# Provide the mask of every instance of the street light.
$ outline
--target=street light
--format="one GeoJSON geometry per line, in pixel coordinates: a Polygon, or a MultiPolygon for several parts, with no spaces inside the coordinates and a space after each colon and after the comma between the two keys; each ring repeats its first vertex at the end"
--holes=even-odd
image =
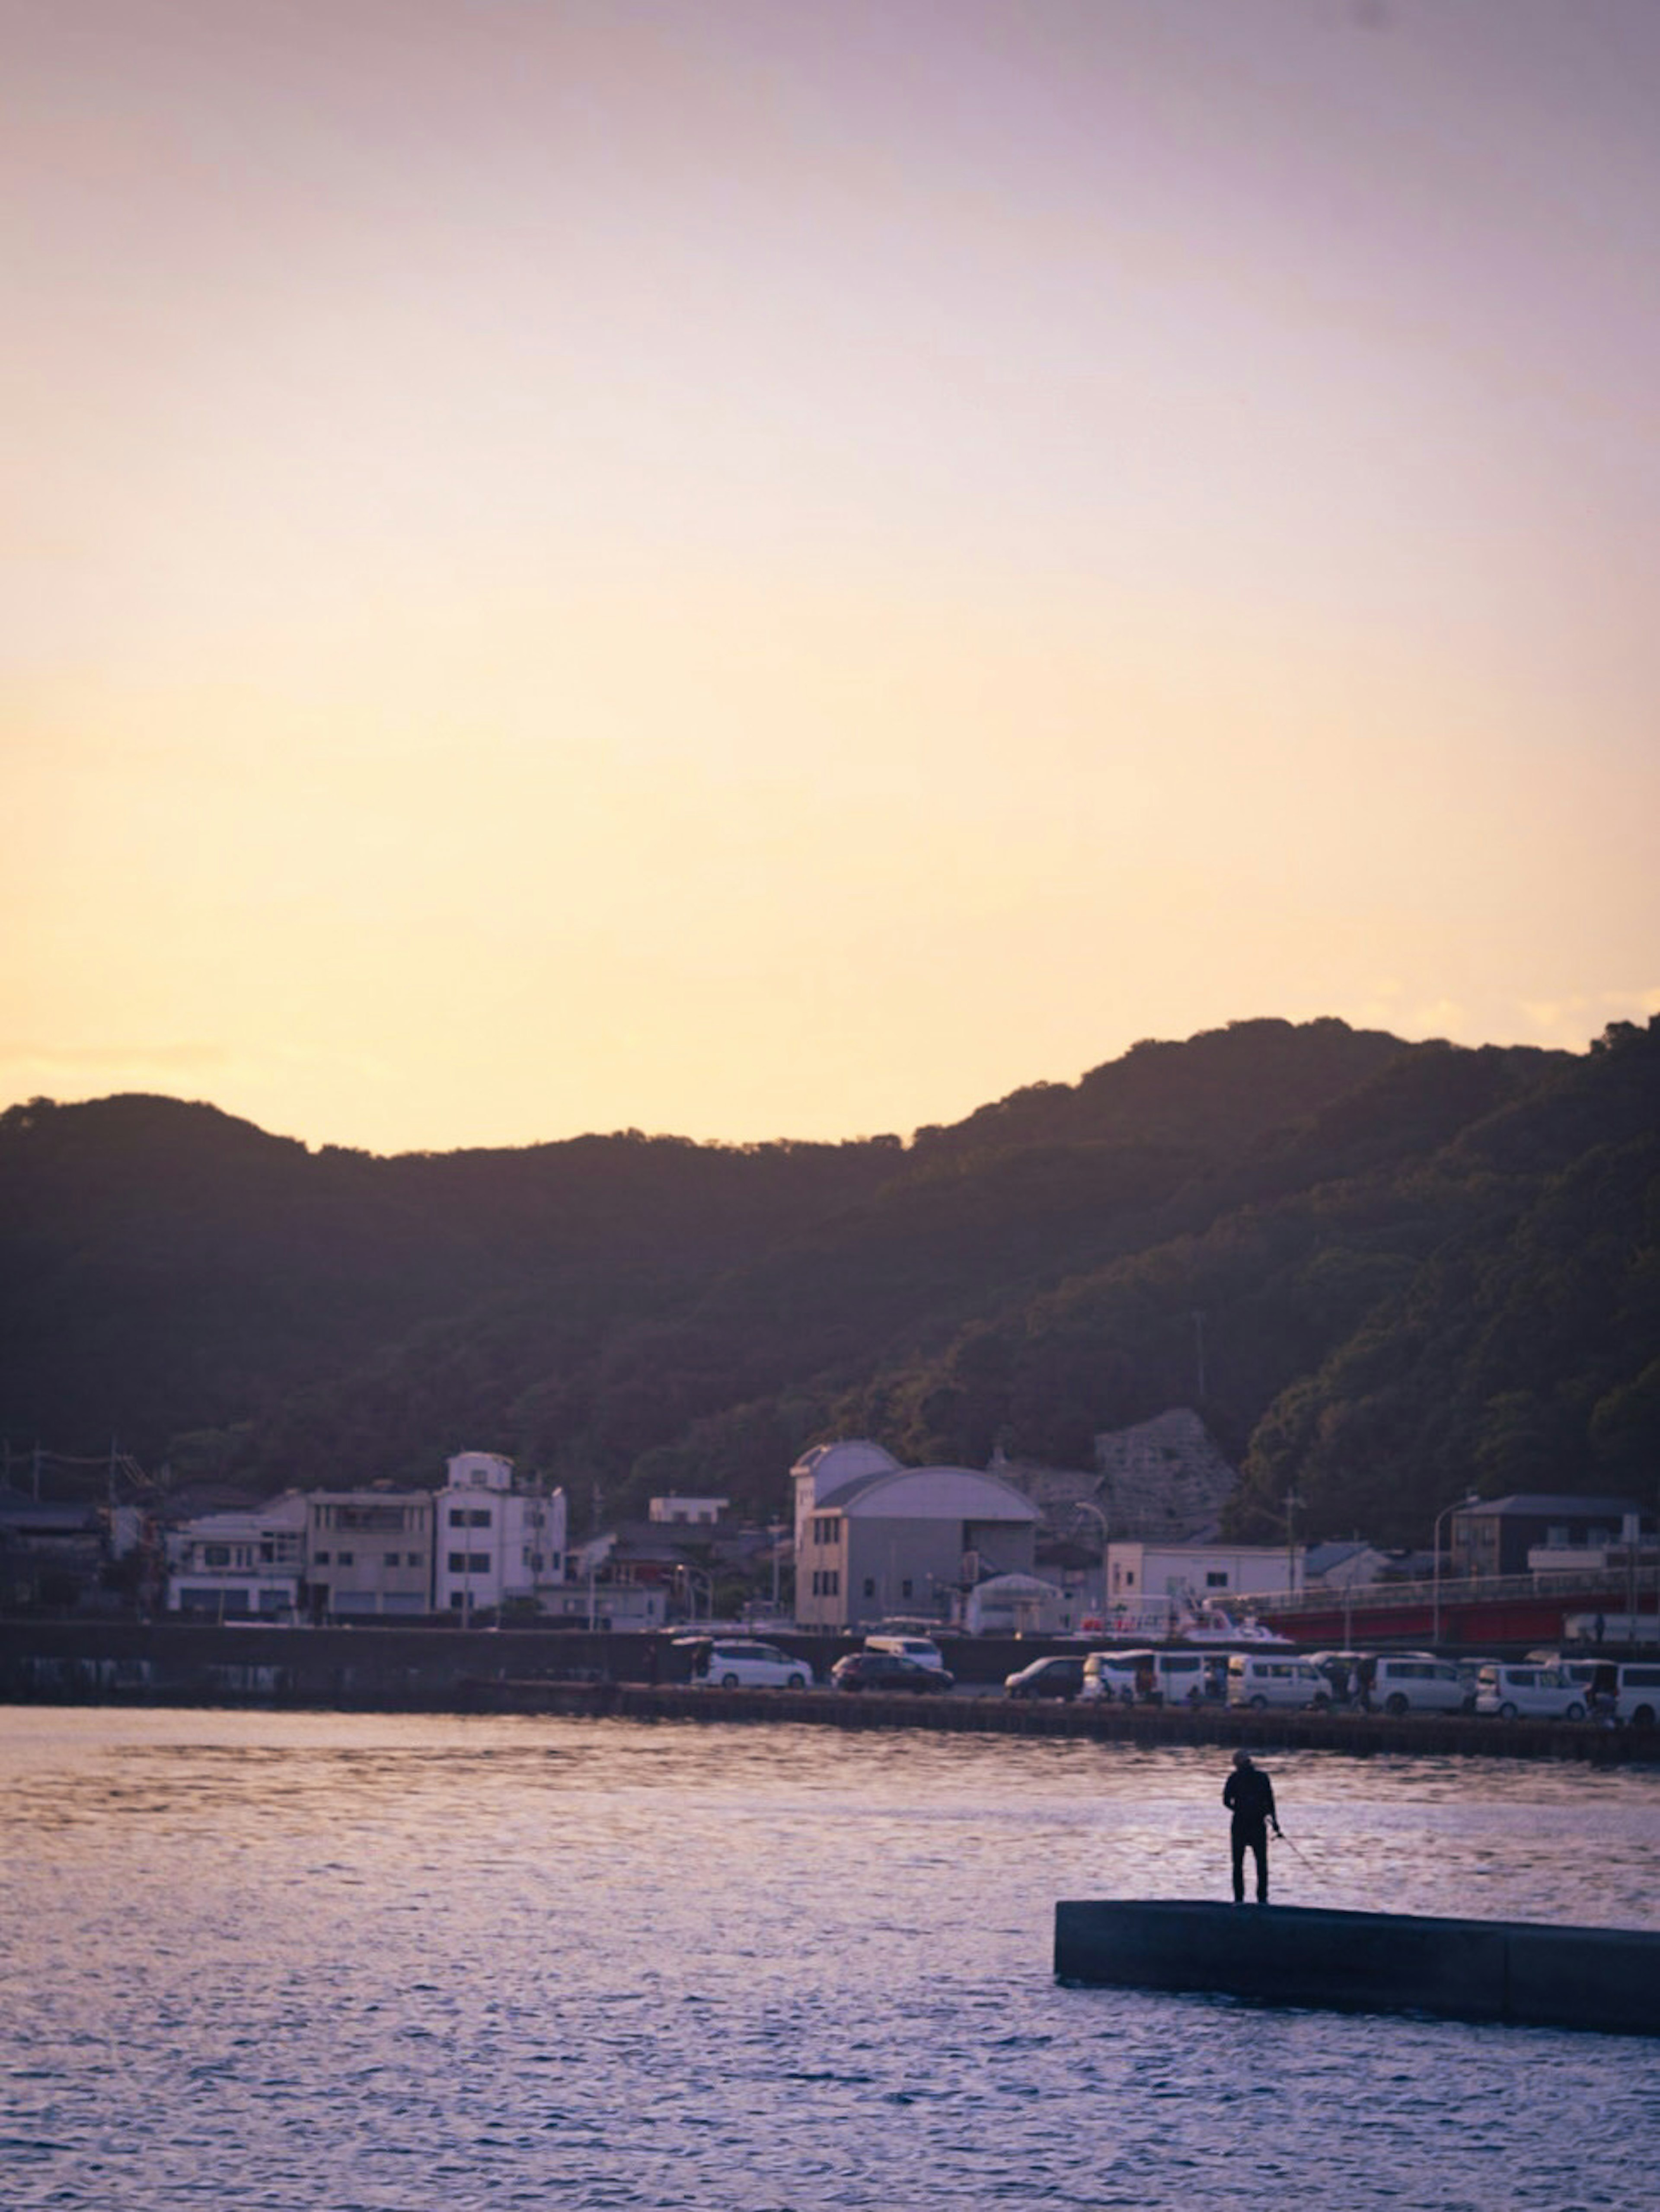
{"type": "Polygon", "coordinates": [[[1439,1644],[1441,1617],[1440,1586],[1441,1583],[1441,1555],[1439,1536],[1441,1525],[1449,1513],[1480,1503],[1478,1492],[1470,1490],[1443,1508],[1435,1517],[1432,1532],[1433,1562],[1432,1566],[1432,1644],[1439,1644]]]}
{"type": "Polygon", "coordinates": [[[1109,1574],[1110,1544],[1108,1517],[1104,1510],[1090,1501],[1079,1500],[1074,1502],[1074,1513],[1085,1512],[1092,1515],[1099,1522],[1101,1529],[1101,1614],[1104,1625],[1110,1604],[1109,1574]]]}

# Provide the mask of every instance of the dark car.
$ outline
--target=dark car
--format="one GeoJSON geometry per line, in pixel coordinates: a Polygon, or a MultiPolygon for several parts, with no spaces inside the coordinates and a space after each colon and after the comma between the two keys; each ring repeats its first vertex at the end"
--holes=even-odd
{"type": "Polygon", "coordinates": [[[848,1654],[831,1667],[830,1673],[830,1686],[837,1691],[855,1692],[863,1690],[915,1692],[921,1693],[949,1692],[956,1678],[944,1668],[925,1665],[896,1654],[860,1650],[848,1654]]]}
{"type": "Polygon", "coordinates": [[[1041,1658],[1006,1678],[1006,1695],[1015,1698],[1057,1698],[1070,1702],[1077,1698],[1083,1686],[1085,1657],[1082,1654],[1075,1656],[1056,1655],[1041,1658]]]}

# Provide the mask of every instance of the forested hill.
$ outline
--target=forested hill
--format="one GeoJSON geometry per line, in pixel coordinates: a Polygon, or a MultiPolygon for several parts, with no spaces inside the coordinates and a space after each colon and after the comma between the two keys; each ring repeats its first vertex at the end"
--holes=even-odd
{"type": "Polygon", "coordinates": [[[1266,1534],[1295,1484],[1310,1533],[1421,1538],[1426,1515],[1463,1487],[1652,1490],[1660,1449],[1660,1026],[1615,1028],[1586,1056],[1417,1045],[1331,1022],[1254,1021],[1177,1043],[1145,1043],[1079,1082],[1023,1089],[952,1127],[832,1146],[710,1146],[629,1133],[517,1150],[383,1158],[277,1139],[207,1107],[143,1097],[17,1108],[0,1118],[0,1431],[13,1447],[97,1454],[111,1439],[182,1481],[215,1474],[257,1493],[289,1483],[430,1479],[453,1449],[499,1448],[614,1511],[668,1487],[723,1492],[771,1515],[791,1459],[815,1437],[857,1429],[901,1454],[984,1462],[991,1452],[1087,1466],[1094,1432],[1194,1403],[1246,1471],[1238,1525],[1266,1534]]]}

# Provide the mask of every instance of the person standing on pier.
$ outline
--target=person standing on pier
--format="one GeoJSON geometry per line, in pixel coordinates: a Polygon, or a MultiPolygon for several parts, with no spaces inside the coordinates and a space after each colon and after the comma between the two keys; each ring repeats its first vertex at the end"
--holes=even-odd
{"type": "Polygon", "coordinates": [[[1270,1777],[1256,1766],[1249,1753],[1242,1748],[1233,1754],[1233,1769],[1223,1788],[1223,1803],[1232,1814],[1231,1840],[1233,1895],[1236,1905],[1244,1902],[1243,1864],[1247,1849],[1256,1858],[1257,1903],[1267,1904],[1268,1893],[1267,1837],[1270,1824],[1277,1838],[1280,1834],[1270,1777]]]}

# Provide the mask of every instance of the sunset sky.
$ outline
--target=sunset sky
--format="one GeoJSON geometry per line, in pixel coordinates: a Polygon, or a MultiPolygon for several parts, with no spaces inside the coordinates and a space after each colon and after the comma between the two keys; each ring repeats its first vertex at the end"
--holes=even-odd
{"type": "Polygon", "coordinates": [[[1070,1080],[1133,1043],[1259,1015],[1335,1015],[1411,1036],[1575,1045],[1660,1005],[1660,5],[1632,0],[0,0],[0,518],[4,822],[0,1102],[144,1090],[210,1101],[285,1134],[388,1151],[529,1141],[625,1127],[732,1139],[910,1132],[1037,1079],[1070,1080]]]}

